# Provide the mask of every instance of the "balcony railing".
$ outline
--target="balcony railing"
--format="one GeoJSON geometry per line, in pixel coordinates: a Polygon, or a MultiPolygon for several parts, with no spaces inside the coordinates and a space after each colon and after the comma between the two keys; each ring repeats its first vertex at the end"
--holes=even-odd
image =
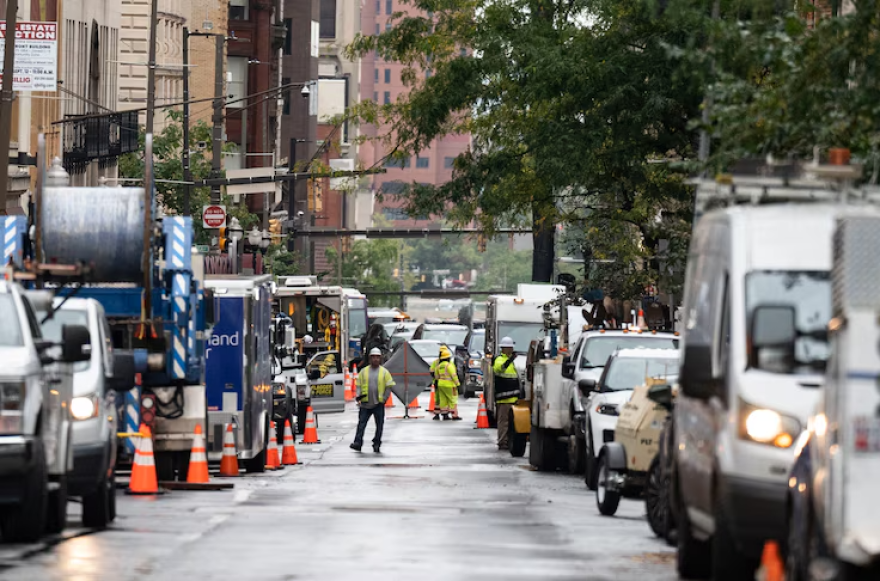
{"type": "Polygon", "coordinates": [[[139,146],[139,138],[138,111],[130,111],[110,114],[98,117],[88,116],[78,120],[76,116],[67,116],[64,131],[63,166],[68,173],[73,174],[85,172],[89,164],[94,161],[111,164],[121,155],[137,151],[139,146]]]}

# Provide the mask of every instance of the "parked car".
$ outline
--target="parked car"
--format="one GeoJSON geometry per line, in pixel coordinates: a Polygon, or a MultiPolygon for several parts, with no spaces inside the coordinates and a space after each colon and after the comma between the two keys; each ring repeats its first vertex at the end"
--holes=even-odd
{"type": "Polygon", "coordinates": [[[399,322],[397,323],[390,323],[385,325],[386,331],[389,335],[390,339],[390,344],[392,352],[401,342],[411,340],[416,330],[421,324],[414,322],[399,322]]]}
{"type": "Polygon", "coordinates": [[[310,389],[310,405],[315,413],[340,413],[345,411],[344,389],[344,373],[338,351],[324,351],[313,355],[306,365],[310,389]]]}
{"type": "Polygon", "coordinates": [[[485,356],[485,329],[481,329],[472,331],[469,343],[467,347],[468,353],[466,382],[463,384],[462,395],[466,399],[476,394],[483,391],[483,383],[482,361],[485,356]]]}

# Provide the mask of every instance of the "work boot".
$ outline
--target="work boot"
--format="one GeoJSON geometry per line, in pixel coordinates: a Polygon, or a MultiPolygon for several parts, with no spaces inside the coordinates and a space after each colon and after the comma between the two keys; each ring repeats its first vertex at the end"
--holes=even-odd
{"type": "Polygon", "coordinates": [[[443,414],[443,420],[445,421],[449,421],[451,419],[449,415],[450,414],[443,414]]]}
{"type": "Polygon", "coordinates": [[[439,414],[435,414],[433,418],[431,419],[434,421],[439,421],[441,419],[439,414]]]}
{"type": "Polygon", "coordinates": [[[380,453],[380,445],[374,444],[373,446],[373,450],[376,454],[380,453]]]}
{"type": "Polygon", "coordinates": [[[460,421],[463,419],[459,416],[455,416],[451,418],[454,421],[460,421]]]}
{"type": "Polygon", "coordinates": [[[355,450],[353,451],[361,452],[362,446],[353,443],[351,444],[350,445],[350,449],[355,450]]]}

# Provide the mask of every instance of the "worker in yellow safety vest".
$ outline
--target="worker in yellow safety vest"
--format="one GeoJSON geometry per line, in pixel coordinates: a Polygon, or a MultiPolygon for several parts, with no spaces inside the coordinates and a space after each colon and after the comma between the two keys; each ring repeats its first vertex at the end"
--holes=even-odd
{"type": "Polygon", "coordinates": [[[495,403],[495,414],[497,422],[497,445],[499,450],[509,450],[508,438],[509,424],[509,418],[512,407],[518,400],[520,392],[520,382],[514,363],[516,356],[514,351],[515,343],[510,337],[503,337],[499,345],[502,352],[493,362],[494,391],[495,403]]]}
{"type": "Polygon", "coordinates": [[[363,368],[359,373],[356,380],[357,392],[357,400],[359,407],[359,419],[355,439],[350,448],[360,453],[363,443],[364,433],[370,417],[374,418],[376,427],[373,442],[373,449],[374,453],[380,453],[384,424],[386,399],[390,394],[390,387],[395,385],[393,377],[389,371],[381,365],[382,353],[380,349],[374,347],[369,353],[370,365],[363,368]]]}
{"type": "Polygon", "coordinates": [[[431,371],[435,386],[436,400],[433,420],[440,420],[441,414],[444,420],[461,420],[457,412],[458,388],[460,384],[455,364],[450,351],[445,345],[441,345],[439,352],[439,359],[434,361],[431,366],[431,371]]]}

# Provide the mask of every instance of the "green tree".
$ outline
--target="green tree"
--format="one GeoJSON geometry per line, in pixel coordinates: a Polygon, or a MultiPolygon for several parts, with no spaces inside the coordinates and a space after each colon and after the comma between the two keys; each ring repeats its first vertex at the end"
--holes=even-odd
{"type": "MultiPolygon", "coordinates": [[[[341,253],[333,246],[326,248],[326,258],[332,267],[329,276],[330,280],[335,280],[336,273],[341,269],[343,282],[363,292],[372,291],[387,292],[400,290],[400,281],[392,275],[397,263],[399,247],[398,241],[378,239],[376,240],[354,240],[349,251],[341,253]]],[[[370,299],[371,305],[380,306],[396,305],[399,301],[394,296],[377,296],[370,299]]]]}
{"type": "Polygon", "coordinates": [[[358,37],[349,49],[354,56],[375,50],[383,59],[404,62],[409,68],[404,78],[413,86],[409,94],[390,105],[362,104],[351,112],[365,122],[390,125],[385,145],[397,155],[412,155],[443,135],[467,131],[472,137],[473,149],[455,159],[452,181],[437,187],[414,185],[405,195],[412,214],[441,214],[457,225],[477,222],[490,233],[502,225],[530,225],[535,233],[532,279],[547,281],[554,263],[552,234],[556,224],[571,219],[582,220],[594,254],[613,256],[624,268],[645,273],[648,280],[660,276],[655,252],[660,240],[688,234],[689,194],[681,173],[667,161],[692,158],[696,135],[688,120],[697,116],[703,92],[692,76],[684,75],[667,49],[692,33],[685,19],[659,18],[653,4],[640,0],[414,0],[411,4],[426,16],[395,15],[395,27],[379,36],[358,37]],[[424,81],[418,71],[430,67],[432,75],[424,81]]]}

